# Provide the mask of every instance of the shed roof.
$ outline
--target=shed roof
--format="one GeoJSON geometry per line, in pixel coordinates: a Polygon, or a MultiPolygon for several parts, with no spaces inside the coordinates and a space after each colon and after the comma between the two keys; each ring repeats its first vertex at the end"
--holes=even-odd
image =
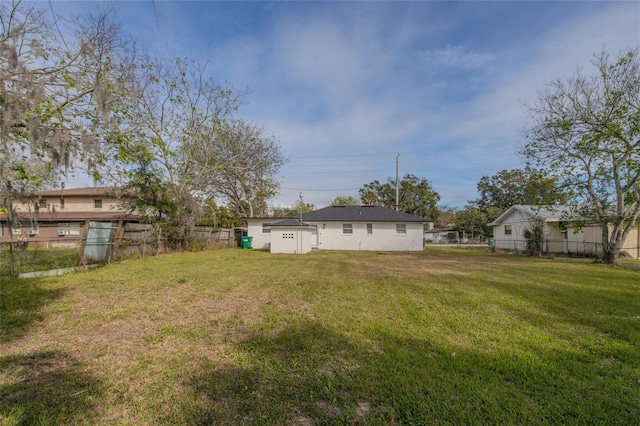
{"type": "Polygon", "coordinates": [[[352,222],[413,222],[424,223],[428,221],[423,218],[403,212],[383,207],[365,205],[367,206],[331,206],[310,212],[302,215],[303,221],[313,222],[324,221],[322,222],[338,221],[343,222],[347,221],[352,222]]]}

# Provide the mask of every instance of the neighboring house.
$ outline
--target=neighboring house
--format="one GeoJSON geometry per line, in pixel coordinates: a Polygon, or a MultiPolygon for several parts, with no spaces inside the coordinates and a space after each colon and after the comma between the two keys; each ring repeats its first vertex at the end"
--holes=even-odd
{"type": "Polygon", "coordinates": [[[137,216],[128,213],[121,205],[122,201],[115,196],[113,188],[107,187],[84,188],[41,191],[34,194],[37,198],[29,203],[13,202],[20,223],[9,224],[7,214],[0,214],[0,241],[14,241],[25,238],[29,241],[56,241],[63,245],[65,241],[78,240],[82,235],[83,228],[88,221],[110,222],[124,220],[130,220],[137,221],[137,216]]]}
{"type": "Polygon", "coordinates": [[[425,241],[444,244],[454,242],[458,242],[458,232],[453,228],[445,228],[437,229],[433,228],[424,232],[424,237],[425,241]]]}
{"type": "Polygon", "coordinates": [[[284,221],[274,220],[270,222],[266,218],[248,219],[248,235],[253,237],[252,244],[253,248],[269,248],[272,252],[303,253],[312,250],[358,250],[381,251],[423,251],[423,226],[426,220],[413,215],[378,206],[332,206],[310,212],[302,215],[303,224],[297,218],[284,221]],[[280,240],[292,240],[285,243],[280,240]],[[283,234],[287,234],[285,239],[283,234]]]}
{"type": "MultiPolygon", "coordinates": [[[[524,231],[532,226],[533,222],[536,217],[544,219],[544,234],[545,240],[543,252],[548,253],[566,253],[590,255],[602,255],[602,229],[600,225],[583,220],[580,227],[576,223],[579,219],[568,206],[561,206],[552,208],[522,205],[514,205],[489,225],[493,227],[494,246],[498,249],[516,251],[526,251],[526,241],[524,237],[524,231]]],[[[640,255],[640,233],[637,225],[630,233],[621,249],[628,255],[637,259],[640,255]]]]}

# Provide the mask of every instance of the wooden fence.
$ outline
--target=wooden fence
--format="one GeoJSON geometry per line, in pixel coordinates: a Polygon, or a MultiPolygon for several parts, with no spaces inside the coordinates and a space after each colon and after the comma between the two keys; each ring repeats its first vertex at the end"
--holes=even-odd
{"type": "Polygon", "coordinates": [[[137,257],[151,256],[173,251],[190,250],[199,250],[238,246],[243,231],[232,229],[216,229],[209,227],[194,227],[188,235],[178,240],[165,231],[160,226],[148,224],[128,223],[119,227],[113,244],[112,259],[116,260],[137,257]]]}

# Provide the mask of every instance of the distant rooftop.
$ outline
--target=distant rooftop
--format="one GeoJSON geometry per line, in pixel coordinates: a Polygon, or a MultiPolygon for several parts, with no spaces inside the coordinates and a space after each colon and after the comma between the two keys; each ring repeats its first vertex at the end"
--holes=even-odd
{"type": "Polygon", "coordinates": [[[36,192],[35,195],[40,196],[110,196],[108,195],[115,196],[116,188],[112,187],[85,187],[81,188],[70,188],[40,191],[36,192]]]}

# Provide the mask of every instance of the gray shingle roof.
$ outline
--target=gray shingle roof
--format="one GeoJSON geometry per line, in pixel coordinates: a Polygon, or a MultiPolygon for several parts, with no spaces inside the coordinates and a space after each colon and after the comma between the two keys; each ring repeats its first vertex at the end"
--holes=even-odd
{"type": "Polygon", "coordinates": [[[316,222],[320,221],[329,222],[333,221],[348,222],[417,222],[421,223],[428,222],[424,218],[387,208],[376,206],[331,206],[307,213],[302,216],[303,220],[309,222],[316,222]]]}

